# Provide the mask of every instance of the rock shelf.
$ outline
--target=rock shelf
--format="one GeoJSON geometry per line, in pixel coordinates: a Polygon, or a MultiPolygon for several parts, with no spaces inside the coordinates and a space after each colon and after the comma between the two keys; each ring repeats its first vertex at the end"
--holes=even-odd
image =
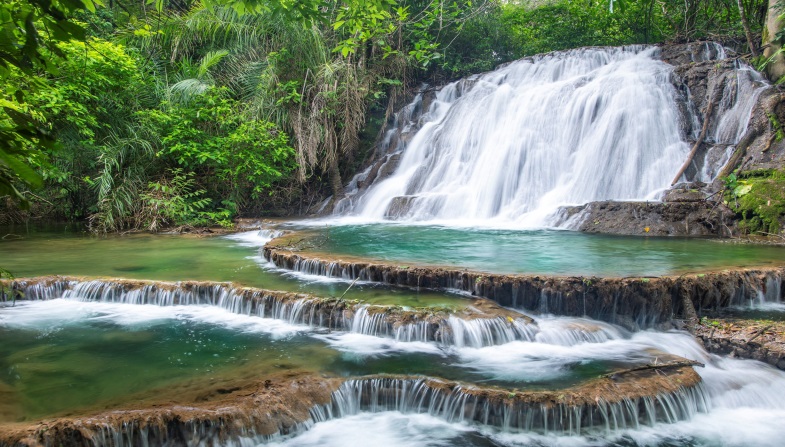
{"type": "Polygon", "coordinates": [[[785,267],[746,268],[686,274],[677,276],[615,278],[605,277],[526,275],[485,273],[445,267],[399,265],[293,249],[291,236],[272,240],[263,249],[263,256],[279,268],[329,277],[375,282],[396,286],[460,291],[495,301],[502,306],[566,316],[584,316],[621,325],[630,329],[654,327],[669,327],[673,319],[688,319],[693,316],[735,305],[744,305],[762,296],[775,295],[773,299],[778,301],[785,272],[785,267]]]}

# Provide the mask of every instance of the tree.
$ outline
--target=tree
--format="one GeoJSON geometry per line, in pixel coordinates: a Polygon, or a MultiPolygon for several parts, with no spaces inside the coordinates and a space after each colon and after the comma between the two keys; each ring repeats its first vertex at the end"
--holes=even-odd
{"type": "Polygon", "coordinates": [[[0,175],[0,195],[10,195],[19,200],[23,207],[29,203],[16,187],[17,182],[29,187],[41,187],[43,178],[30,166],[30,159],[43,157],[40,149],[53,146],[54,142],[46,128],[42,125],[38,111],[31,109],[26,103],[26,95],[39,89],[43,84],[35,77],[40,70],[52,74],[57,74],[57,61],[65,56],[56,44],[74,39],[83,40],[85,36],[84,28],[69,19],[75,12],[86,9],[94,12],[98,0],[60,0],[56,3],[49,0],[5,0],[0,5],[0,82],[5,88],[0,97],[0,175]],[[15,85],[5,81],[19,72],[27,78],[23,85],[15,85]]]}
{"type": "Polygon", "coordinates": [[[785,15],[785,9],[781,0],[769,0],[766,18],[766,22],[763,34],[763,44],[765,47],[763,54],[765,61],[765,71],[771,80],[777,81],[785,75],[785,57],[783,57],[782,41],[783,37],[783,15],[785,15]]]}

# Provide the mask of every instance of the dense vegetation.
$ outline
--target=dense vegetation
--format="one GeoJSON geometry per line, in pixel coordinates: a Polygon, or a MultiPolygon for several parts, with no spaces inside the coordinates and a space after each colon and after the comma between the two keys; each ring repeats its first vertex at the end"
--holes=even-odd
{"type": "Polygon", "coordinates": [[[345,0],[333,2],[318,0],[112,0],[104,4],[90,0],[5,0],[0,7],[3,25],[0,46],[0,141],[0,222],[29,218],[84,219],[97,232],[230,222],[236,215],[301,214],[341,188],[342,182],[359,167],[380,126],[420,82],[441,83],[528,55],[571,47],[719,38],[743,47],[747,42],[741,11],[757,44],[769,3],[759,0],[530,1],[345,0]]]}

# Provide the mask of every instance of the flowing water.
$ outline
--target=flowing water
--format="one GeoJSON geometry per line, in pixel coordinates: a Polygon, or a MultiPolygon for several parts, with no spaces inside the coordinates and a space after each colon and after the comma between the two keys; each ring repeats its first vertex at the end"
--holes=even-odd
{"type": "MultiPolygon", "coordinates": [[[[0,231],[0,261],[17,276],[70,275],[88,278],[27,284],[23,301],[0,303],[0,424],[161,403],[187,405],[199,400],[200,392],[283,372],[310,373],[345,379],[326,404],[317,405],[289,436],[249,436],[225,441],[227,445],[334,446],[780,446],[785,438],[785,373],[763,363],[710,356],[687,332],[630,331],[591,319],[509,313],[488,318],[463,317],[473,306],[467,297],[431,291],[400,289],[279,270],[262,259],[258,249],[276,233],[262,230],[215,238],[137,235],[100,238],[60,231],[5,228],[0,231]],[[703,363],[700,385],[610,402],[603,399],[581,406],[536,404],[488,398],[478,390],[501,393],[510,400],[527,391],[552,390],[565,393],[602,374],[677,356],[703,363]],[[334,313],[328,302],[249,290],[240,285],[354,300],[346,312],[334,313]],[[395,305],[398,312],[429,307],[439,318],[391,323],[394,311],[377,311],[376,304],[395,305]],[[136,284],[99,277],[147,280],[136,284]],[[192,280],[234,282],[193,285],[192,280]]],[[[658,60],[655,48],[629,47],[616,49],[582,49],[531,58],[443,87],[427,105],[422,94],[398,117],[384,144],[394,145],[393,132],[411,132],[388,153],[389,173],[366,188],[359,187],[369,170],[352,180],[349,196],[338,205],[339,220],[292,224],[310,232],[311,250],[322,254],[374,259],[399,265],[434,264],[488,272],[615,276],[648,276],[747,266],[782,265],[785,255],[780,248],[725,244],[707,240],[611,237],[545,230],[558,206],[598,200],[656,200],[682,163],[696,130],[695,117],[680,117],[670,66],[658,60]],[[408,225],[378,224],[387,219],[404,220],[408,225]],[[686,136],[679,120],[692,123],[686,136]]],[[[707,161],[686,180],[711,180],[742,134],[761,83],[757,74],[740,64],[719,108],[722,116],[707,138],[727,152],[713,164],[707,161]]],[[[753,306],[775,312],[782,307],[781,282],[772,279],[753,306]]],[[[93,437],[95,445],[141,445],[111,427],[93,437]]],[[[710,57],[725,57],[719,46],[707,47],[710,57]]]]}
{"type": "Polygon", "coordinates": [[[399,304],[409,306],[464,306],[465,300],[458,296],[421,290],[404,290],[367,284],[356,284],[346,293],[347,283],[299,275],[277,270],[262,259],[259,250],[272,236],[266,231],[251,231],[230,236],[201,238],[170,235],[135,235],[98,237],[79,232],[50,228],[0,227],[0,237],[6,235],[0,242],[1,264],[19,278],[46,275],[98,276],[168,281],[196,280],[217,281],[231,281],[241,285],[276,290],[313,293],[322,297],[337,297],[345,294],[345,299],[356,299],[371,303],[399,304]]]}
{"type": "Polygon", "coordinates": [[[782,425],[774,422],[785,415],[785,406],[779,397],[785,390],[785,374],[757,362],[723,359],[706,354],[686,333],[630,332],[588,320],[547,317],[537,319],[541,331],[536,340],[482,348],[440,347],[433,343],[399,342],[383,338],[340,332],[325,334],[308,327],[271,319],[238,315],[213,306],[167,306],[122,304],[68,299],[20,302],[14,307],[0,308],[0,363],[6,398],[5,417],[26,418],[77,412],[84,408],[110,408],[128,402],[189,393],[203,385],[239,378],[259,378],[282,370],[327,372],[348,377],[383,372],[447,377],[485,385],[498,384],[518,389],[567,386],[619,365],[650,361],[651,350],[668,352],[707,363],[699,371],[705,380],[699,395],[673,400],[674,409],[683,407],[691,416],[688,421],[653,422],[654,427],[613,419],[611,428],[584,427],[580,434],[551,429],[550,434],[535,430],[505,429],[503,423],[474,424],[444,407],[420,408],[416,380],[394,401],[381,400],[370,406],[351,390],[365,382],[349,382],[336,392],[333,405],[313,410],[314,421],[322,421],[300,436],[274,441],[283,445],[359,445],[356,436],[370,424],[379,428],[372,436],[384,445],[619,445],[743,445],[753,439],[757,445],[777,445],[782,425]],[[565,338],[565,329],[578,326],[597,336],[565,338]],[[9,412],[8,401],[15,404],[9,412]]]}
{"type": "Polygon", "coordinates": [[[0,420],[26,420],[58,414],[75,414],[90,408],[110,408],[131,402],[171,399],[204,386],[239,379],[260,378],[283,371],[322,373],[348,377],[382,373],[433,377],[521,390],[566,387],[607,372],[653,361],[652,342],[601,323],[557,318],[544,318],[542,330],[529,340],[496,346],[477,347],[410,341],[343,331],[325,332],[314,326],[292,324],[283,320],[234,313],[217,306],[137,304],[87,300],[74,296],[41,301],[21,301],[0,307],[0,384],[5,384],[0,420]],[[574,324],[573,330],[557,330],[574,324]]]}
{"type": "Polygon", "coordinates": [[[306,257],[309,250],[339,258],[343,256],[369,259],[401,265],[439,265],[493,273],[607,276],[659,276],[720,269],[772,265],[781,265],[785,259],[785,251],[782,247],[748,244],[737,244],[708,239],[680,238],[607,236],[555,230],[514,230],[472,229],[424,225],[385,224],[347,225],[331,220],[321,222],[317,221],[304,238],[306,257]]]}
{"type": "MultiPolygon", "coordinates": [[[[238,304],[227,290],[209,293],[210,298],[181,294],[176,303],[171,292],[136,289],[123,293],[106,280],[73,284],[69,290],[52,284],[49,293],[37,288],[43,301],[20,301],[0,307],[0,379],[3,402],[0,409],[4,420],[32,420],[47,416],[80,413],[165,399],[175,402],[203,388],[237,380],[258,379],[281,371],[314,372],[349,378],[384,373],[412,377],[394,384],[351,379],[335,393],[331,405],[315,408],[297,436],[285,438],[256,437],[242,440],[241,445],[359,445],[375,438],[383,445],[746,445],[776,445],[785,433],[778,421],[785,416],[785,405],[777,396],[785,394],[785,374],[759,362],[724,359],[707,354],[686,333],[649,331],[632,333],[615,326],[586,319],[536,316],[530,329],[512,337],[462,321],[452,321],[452,331],[481,334],[430,341],[369,328],[379,327],[361,312],[341,330],[326,331],[317,324],[292,317],[296,310],[261,313],[238,304]],[[520,390],[568,388],[608,371],[653,361],[665,352],[706,363],[706,368],[698,368],[704,383],[694,391],[657,397],[650,401],[611,406],[596,414],[574,413],[581,424],[560,422],[556,414],[517,412],[498,420],[488,416],[509,410],[495,409],[488,415],[456,412],[455,405],[470,405],[472,397],[456,390],[445,396],[424,389],[419,377],[438,377],[478,386],[520,390]],[[372,406],[367,400],[374,386],[379,386],[380,399],[372,406]],[[514,421],[514,414],[533,414],[532,419],[514,421]],[[399,397],[389,401],[380,398],[392,392],[399,397]],[[373,426],[373,435],[359,436],[373,426]],[[483,337],[483,330],[497,335],[483,337]]],[[[93,270],[114,274],[113,264],[176,261],[166,250],[168,242],[191,258],[208,249],[218,251],[218,259],[263,272],[255,261],[252,247],[237,246],[237,240],[257,238],[256,232],[218,239],[153,237],[137,246],[125,238],[42,237],[40,241],[2,242],[4,248],[25,242],[42,251],[11,251],[24,267],[40,261],[47,273],[89,273],[90,264],[74,265],[79,258],[83,263],[101,261],[93,270]],[[64,244],[63,256],[58,256],[57,244],[64,244]],[[94,246],[90,251],[75,241],[94,246]]],[[[199,279],[238,279],[229,273],[217,277],[215,272],[237,272],[225,265],[213,270],[208,263],[199,279]]],[[[282,276],[295,290],[324,287],[282,276]]],[[[183,272],[164,272],[158,278],[172,279],[183,272]]],[[[188,260],[190,269],[196,271],[194,258],[188,260]]]]}
{"type": "MultiPolygon", "coordinates": [[[[449,84],[436,92],[435,98],[426,105],[421,94],[403,113],[380,146],[391,145],[390,136],[397,132],[412,135],[390,148],[401,160],[384,168],[388,175],[380,175],[367,190],[358,188],[358,183],[370,174],[363,171],[348,187],[347,196],[335,209],[338,214],[356,216],[367,222],[388,219],[468,226],[499,225],[528,228],[554,224],[554,214],[560,206],[604,200],[657,200],[666,189],[691,150],[688,140],[697,138],[700,128],[694,111],[681,117],[679,97],[671,80],[674,67],[659,60],[657,47],[634,46],[619,48],[587,48],[554,53],[516,61],[494,71],[449,84]],[[682,128],[683,121],[692,124],[686,133],[682,128]],[[414,112],[423,109],[421,118],[414,112]]],[[[734,75],[734,81],[725,85],[717,122],[706,141],[721,147],[723,152],[713,164],[708,154],[699,171],[686,180],[711,181],[746,129],[755,99],[765,85],[761,76],[740,63],[734,75]]],[[[725,58],[725,51],[707,52],[706,57],[725,58]]]]}

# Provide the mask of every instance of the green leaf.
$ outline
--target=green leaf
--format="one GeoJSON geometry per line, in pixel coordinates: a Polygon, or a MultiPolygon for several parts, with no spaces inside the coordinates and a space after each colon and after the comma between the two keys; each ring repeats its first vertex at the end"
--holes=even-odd
{"type": "Polygon", "coordinates": [[[0,164],[4,164],[24,182],[34,188],[38,188],[42,186],[43,182],[42,177],[26,164],[21,161],[16,157],[0,149],[0,164]]]}

